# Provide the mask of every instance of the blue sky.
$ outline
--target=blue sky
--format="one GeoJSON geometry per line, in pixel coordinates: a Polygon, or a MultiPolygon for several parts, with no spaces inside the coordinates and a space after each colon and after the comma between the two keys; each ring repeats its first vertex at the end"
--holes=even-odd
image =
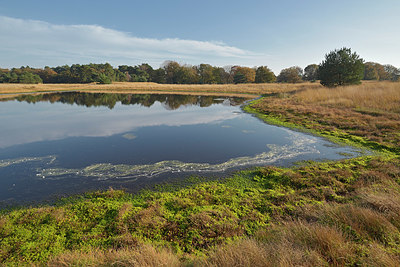
{"type": "Polygon", "coordinates": [[[284,68],[297,65],[303,68],[312,63],[320,63],[326,53],[337,48],[349,47],[367,61],[373,61],[400,67],[400,1],[396,0],[309,0],[257,1],[183,0],[135,1],[118,0],[76,1],[20,0],[16,1],[0,0],[0,67],[19,67],[23,65],[39,67],[78,63],[95,63],[110,62],[114,67],[122,64],[133,65],[149,62],[153,67],[158,67],[166,60],[175,60],[181,63],[192,64],[208,63],[219,66],[232,65],[256,66],[267,65],[277,74],[284,68]]]}

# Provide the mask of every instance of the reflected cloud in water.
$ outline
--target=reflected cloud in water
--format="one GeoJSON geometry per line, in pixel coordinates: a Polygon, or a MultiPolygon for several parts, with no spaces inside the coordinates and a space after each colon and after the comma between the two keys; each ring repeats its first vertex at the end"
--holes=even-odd
{"type": "Polygon", "coordinates": [[[59,140],[71,137],[105,137],[137,130],[142,127],[166,125],[171,126],[193,125],[218,122],[239,116],[232,112],[238,110],[232,106],[242,103],[245,99],[233,98],[235,99],[198,96],[152,95],[93,94],[77,93],[64,93],[60,94],[48,94],[37,96],[26,95],[0,104],[0,121],[2,125],[0,132],[0,148],[41,141],[59,140]],[[221,107],[218,103],[226,103],[233,108],[221,107]]]}

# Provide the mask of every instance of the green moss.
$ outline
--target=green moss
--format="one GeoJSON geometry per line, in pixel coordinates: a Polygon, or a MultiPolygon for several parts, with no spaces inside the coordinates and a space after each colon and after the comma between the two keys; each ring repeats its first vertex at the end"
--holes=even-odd
{"type": "Polygon", "coordinates": [[[250,102],[245,106],[244,105],[243,110],[249,113],[253,114],[262,120],[267,123],[292,129],[312,134],[321,136],[333,142],[340,144],[349,145],[360,148],[372,150],[376,153],[383,154],[400,154],[400,148],[396,146],[388,145],[384,145],[377,142],[371,141],[363,137],[350,134],[342,130],[337,129],[330,131],[325,130],[318,127],[318,124],[323,124],[323,121],[317,122],[313,121],[309,123],[308,118],[302,118],[302,125],[296,124],[289,121],[283,116],[280,114],[265,114],[258,111],[254,106],[261,102],[263,98],[259,98],[250,102]]]}

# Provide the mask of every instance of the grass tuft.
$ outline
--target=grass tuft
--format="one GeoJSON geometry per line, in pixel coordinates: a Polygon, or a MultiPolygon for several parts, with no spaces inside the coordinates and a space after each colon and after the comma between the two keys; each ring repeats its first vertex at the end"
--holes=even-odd
{"type": "Polygon", "coordinates": [[[61,254],[53,258],[48,262],[48,266],[123,266],[144,266],[142,267],[151,266],[181,266],[179,259],[176,255],[169,250],[165,249],[157,249],[149,245],[145,245],[138,247],[106,251],[98,250],[91,250],[87,252],[77,251],[69,252],[61,254]]]}

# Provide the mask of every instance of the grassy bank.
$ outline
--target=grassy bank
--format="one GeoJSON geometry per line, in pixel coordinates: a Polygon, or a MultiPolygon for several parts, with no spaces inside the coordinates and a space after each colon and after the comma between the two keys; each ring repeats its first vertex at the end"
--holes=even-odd
{"type": "Polygon", "coordinates": [[[311,132],[327,137],[333,140],[369,148],[379,151],[399,154],[400,150],[400,83],[384,82],[369,82],[361,85],[333,88],[317,88],[298,91],[291,95],[283,93],[275,94],[257,101],[253,105],[246,107],[247,111],[257,113],[259,117],[270,123],[311,132]]]}
{"type": "Polygon", "coordinates": [[[297,127],[381,152],[379,156],[368,156],[335,162],[309,163],[293,168],[266,167],[240,172],[227,179],[215,181],[192,180],[188,187],[166,187],[133,195],[114,190],[90,193],[74,198],[64,199],[54,206],[34,207],[2,212],[0,216],[0,264],[47,264],[53,266],[86,265],[151,266],[183,266],[187,265],[204,266],[256,266],[299,265],[304,266],[339,265],[400,266],[400,196],[399,111],[396,104],[400,84],[390,83],[368,83],[357,87],[346,87],[327,90],[323,88],[268,91],[268,96],[252,104],[248,109],[258,114],[261,118],[279,125],[297,127]],[[376,93],[380,96],[367,97],[376,93]]]}

